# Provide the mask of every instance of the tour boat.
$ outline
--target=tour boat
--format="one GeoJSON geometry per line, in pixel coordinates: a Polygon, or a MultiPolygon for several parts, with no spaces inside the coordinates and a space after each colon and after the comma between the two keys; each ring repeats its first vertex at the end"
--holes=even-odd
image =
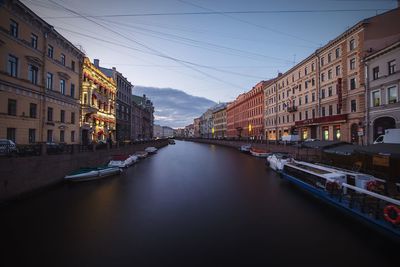
{"type": "Polygon", "coordinates": [[[116,155],[115,157],[114,155],[108,165],[110,167],[114,167],[125,168],[130,166],[134,164],[138,159],[138,157],[134,155],[116,155]]]}
{"type": "Polygon", "coordinates": [[[270,155],[270,153],[265,150],[253,148],[250,149],[250,154],[256,157],[266,158],[266,157],[270,155]]]}
{"type": "Polygon", "coordinates": [[[157,148],[153,147],[149,147],[145,148],[145,151],[150,154],[158,153],[157,152],[157,148]]]}
{"type": "Polygon", "coordinates": [[[266,160],[266,165],[268,165],[272,170],[277,171],[282,171],[285,163],[289,162],[293,159],[286,153],[273,153],[268,156],[266,160]]]}
{"type": "Polygon", "coordinates": [[[80,169],[64,177],[65,180],[72,181],[86,181],[98,179],[110,176],[116,175],[121,173],[122,171],[120,168],[116,167],[111,167],[105,166],[107,167],[90,168],[86,168],[80,169]]]}
{"type": "Polygon", "coordinates": [[[282,178],[309,192],[329,204],[357,218],[397,239],[400,238],[400,201],[391,197],[375,192],[368,190],[368,185],[376,180],[371,176],[344,170],[336,169],[310,163],[293,160],[284,164],[283,170],[279,173],[282,178]]]}
{"type": "Polygon", "coordinates": [[[148,156],[148,152],[144,151],[138,151],[133,154],[138,157],[140,159],[146,158],[148,156]]]}
{"type": "Polygon", "coordinates": [[[241,152],[249,153],[251,148],[251,144],[243,144],[245,145],[241,145],[239,149],[241,152]]]}

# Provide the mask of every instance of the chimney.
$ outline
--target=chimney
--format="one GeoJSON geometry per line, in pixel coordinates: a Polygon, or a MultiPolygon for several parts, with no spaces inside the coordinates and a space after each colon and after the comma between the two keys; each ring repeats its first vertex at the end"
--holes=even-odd
{"type": "Polygon", "coordinates": [[[282,73],[280,71],[278,74],[278,77],[281,77],[282,75],[282,73]]]}
{"type": "Polygon", "coordinates": [[[112,67],[112,70],[115,71],[116,71],[116,67],[112,67]]]}
{"type": "Polygon", "coordinates": [[[99,59],[94,59],[93,64],[97,67],[99,67],[99,59]]]}

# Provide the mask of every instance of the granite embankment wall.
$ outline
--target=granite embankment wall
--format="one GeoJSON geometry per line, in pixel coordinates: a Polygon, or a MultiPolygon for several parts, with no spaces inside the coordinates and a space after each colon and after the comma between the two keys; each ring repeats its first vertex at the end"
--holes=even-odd
{"type": "Polygon", "coordinates": [[[142,144],[127,145],[122,147],[92,151],[80,152],[76,149],[70,154],[44,155],[40,156],[22,157],[0,158],[0,203],[26,195],[26,194],[48,186],[63,182],[63,177],[69,173],[80,168],[89,167],[94,167],[104,165],[111,159],[112,155],[125,154],[131,154],[134,152],[142,150],[150,145],[159,148],[168,145],[168,140],[159,140],[142,144]]]}

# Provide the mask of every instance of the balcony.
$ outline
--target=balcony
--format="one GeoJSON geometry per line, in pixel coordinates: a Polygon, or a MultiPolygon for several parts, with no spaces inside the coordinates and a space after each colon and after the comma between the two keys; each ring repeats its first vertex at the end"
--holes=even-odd
{"type": "Polygon", "coordinates": [[[289,106],[287,109],[288,112],[296,112],[297,111],[297,107],[295,106],[289,106]]]}

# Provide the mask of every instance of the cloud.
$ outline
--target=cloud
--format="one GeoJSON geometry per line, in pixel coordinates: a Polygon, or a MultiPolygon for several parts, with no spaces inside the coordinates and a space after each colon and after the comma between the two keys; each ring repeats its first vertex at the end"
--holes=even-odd
{"type": "Polygon", "coordinates": [[[141,95],[145,94],[153,103],[155,110],[154,117],[155,115],[155,123],[164,126],[169,126],[174,128],[183,127],[192,123],[194,118],[198,117],[208,109],[216,104],[215,102],[206,98],[190,95],[178,89],[135,86],[133,92],[136,95],[141,95]]]}

